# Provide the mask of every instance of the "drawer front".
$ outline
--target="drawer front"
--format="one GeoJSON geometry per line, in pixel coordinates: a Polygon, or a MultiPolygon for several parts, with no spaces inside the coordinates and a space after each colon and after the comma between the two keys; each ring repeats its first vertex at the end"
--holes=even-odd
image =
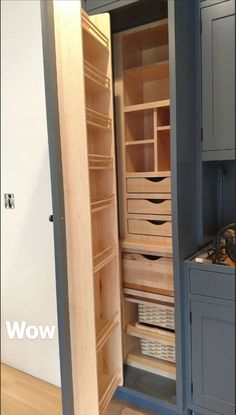
{"type": "Polygon", "coordinates": [[[127,204],[128,202],[128,213],[134,213],[159,214],[171,214],[171,200],[155,199],[128,199],[127,204]]]}
{"type": "Polygon", "coordinates": [[[224,299],[231,300],[235,300],[235,276],[227,274],[208,271],[204,270],[190,269],[190,275],[189,273],[190,283],[190,289],[191,293],[206,296],[224,299]]]}
{"type": "Polygon", "coordinates": [[[128,229],[129,233],[134,234],[146,235],[159,236],[166,236],[171,237],[172,235],[172,226],[171,222],[158,220],[154,220],[132,219],[128,219],[128,229]]]}
{"type": "Polygon", "coordinates": [[[128,178],[127,181],[127,192],[130,193],[170,193],[171,191],[171,181],[170,177],[166,177],[168,178],[128,178]]]}
{"type": "Polygon", "coordinates": [[[123,283],[126,288],[156,293],[169,296],[174,296],[173,279],[173,260],[170,258],[165,258],[139,254],[123,253],[122,256],[122,267],[123,283]]]}

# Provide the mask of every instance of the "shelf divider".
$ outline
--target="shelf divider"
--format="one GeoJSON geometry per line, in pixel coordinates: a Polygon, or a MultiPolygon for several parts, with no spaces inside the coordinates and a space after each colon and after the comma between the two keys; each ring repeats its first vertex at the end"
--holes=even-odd
{"type": "Polygon", "coordinates": [[[157,108],[165,107],[169,107],[170,103],[170,101],[168,98],[167,100],[157,101],[145,103],[139,104],[134,105],[124,106],[124,112],[142,111],[143,110],[157,108]]]}
{"type": "Polygon", "coordinates": [[[162,61],[147,65],[132,68],[126,69],[124,71],[124,75],[127,75],[132,77],[140,81],[150,81],[162,79],[169,78],[169,62],[167,59],[166,61],[162,61]]]}
{"type": "Polygon", "coordinates": [[[126,363],[131,366],[138,368],[142,370],[145,370],[150,372],[156,374],[175,380],[176,378],[176,367],[174,363],[155,358],[145,356],[141,352],[137,351],[128,354],[126,359],[126,363]]]}
{"type": "Polygon", "coordinates": [[[146,140],[142,140],[126,141],[125,144],[127,146],[137,145],[152,144],[154,143],[154,139],[148,139],[146,140]]]}

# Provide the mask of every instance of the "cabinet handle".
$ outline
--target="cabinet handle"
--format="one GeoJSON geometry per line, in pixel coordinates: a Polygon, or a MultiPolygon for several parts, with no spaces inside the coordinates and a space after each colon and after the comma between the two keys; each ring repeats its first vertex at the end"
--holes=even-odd
{"type": "Polygon", "coordinates": [[[158,260],[162,257],[159,256],[156,256],[144,254],[140,254],[143,255],[141,256],[149,260],[154,261],[158,260]]]}
{"type": "Polygon", "coordinates": [[[52,213],[49,217],[49,221],[52,222],[53,222],[53,217],[52,213]]]}
{"type": "Polygon", "coordinates": [[[161,178],[157,177],[159,178],[146,178],[146,180],[153,182],[159,182],[164,180],[166,178],[161,178]]]}
{"type": "Polygon", "coordinates": [[[156,225],[161,225],[167,223],[166,221],[154,220],[148,220],[149,223],[156,225]]]}
{"type": "Polygon", "coordinates": [[[160,204],[164,202],[166,200],[164,199],[147,199],[148,202],[155,204],[160,204]]]}

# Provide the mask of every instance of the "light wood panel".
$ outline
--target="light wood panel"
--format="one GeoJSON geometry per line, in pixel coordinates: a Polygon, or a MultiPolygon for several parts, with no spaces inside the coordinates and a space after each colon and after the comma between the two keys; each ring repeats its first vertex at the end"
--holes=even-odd
{"type": "Polygon", "coordinates": [[[90,415],[99,415],[98,408],[98,397],[96,349],[95,314],[93,281],[91,277],[93,272],[91,230],[91,217],[88,208],[90,204],[86,129],[84,76],[83,59],[82,27],[80,2],[54,1],[54,13],[57,75],[62,155],[65,202],[65,211],[67,246],[70,316],[72,359],[73,389],[75,413],[86,412],[90,415]],[[89,303],[90,309],[85,312],[89,303]],[[80,239],[83,234],[83,243],[80,239]],[[89,361],[89,366],[85,363],[89,361]]]}
{"type": "Polygon", "coordinates": [[[118,260],[118,240],[114,154],[113,113],[111,65],[110,24],[108,14],[91,18],[82,11],[80,2],[54,1],[54,10],[57,76],[65,201],[65,218],[66,222],[70,320],[74,404],[75,414],[86,413],[86,415],[103,415],[117,386],[122,383],[122,362],[119,267],[118,260]],[[99,145],[93,142],[100,139],[99,145]],[[113,301],[109,298],[112,291],[113,301]]]}

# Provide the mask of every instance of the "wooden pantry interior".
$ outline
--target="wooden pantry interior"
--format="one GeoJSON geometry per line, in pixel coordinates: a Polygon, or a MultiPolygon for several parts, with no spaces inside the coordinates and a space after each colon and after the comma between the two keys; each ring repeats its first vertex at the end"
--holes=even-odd
{"type": "Polygon", "coordinates": [[[59,257],[58,272],[64,272],[64,285],[60,300],[67,310],[58,322],[65,328],[67,320],[66,336],[60,336],[60,353],[67,353],[68,358],[62,369],[62,388],[65,414],[104,415],[114,394],[146,409],[170,411],[167,413],[183,413],[185,403],[184,380],[184,354],[182,283],[182,260],[197,249],[196,236],[197,196],[191,189],[196,181],[195,98],[188,90],[195,87],[195,56],[191,48],[195,32],[188,29],[195,26],[194,11],[186,1],[182,2],[182,8],[177,8],[175,2],[160,0],[156,15],[147,23],[148,10],[137,20],[124,18],[124,29],[111,30],[109,13],[90,16],[81,8],[80,2],[56,2],[42,6],[45,25],[47,57],[45,61],[46,70],[54,75],[46,85],[46,94],[52,94],[55,100],[51,115],[57,123],[57,129],[50,132],[58,137],[57,143],[52,144],[54,164],[59,169],[53,172],[55,181],[64,183],[57,191],[60,196],[54,209],[54,222],[58,221],[59,235],[64,244],[55,239],[55,246],[59,257]]]}

